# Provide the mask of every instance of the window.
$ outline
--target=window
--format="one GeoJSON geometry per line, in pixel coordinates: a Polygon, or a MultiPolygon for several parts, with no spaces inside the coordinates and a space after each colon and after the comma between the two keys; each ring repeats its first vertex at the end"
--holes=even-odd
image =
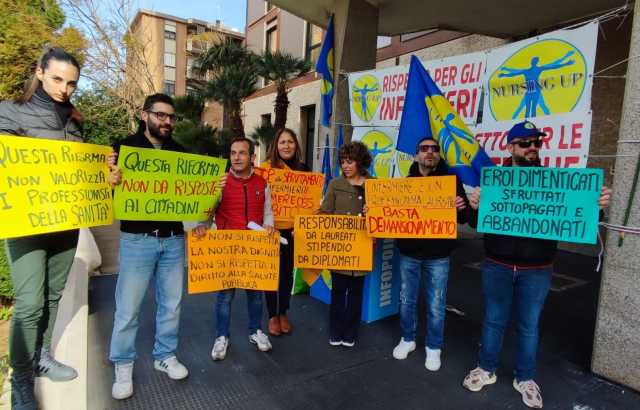
{"type": "Polygon", "coordinates": [[[323,37],[323,30],[319,27],[308,22],[306,26],[305,47],[305,60],[310,62],[312,66],[314,66],[319,56],[321,48],[323,37]]]}
{"type": "Polygon", "coordinates": [[[164,56],[164,65],[170,67],[175,67],[175,61],[176,57],[175,54],[171,53],[165,53],[164,56]]]}
{"type": "Polygon", "coordinates": [[[164,34],[164,38],[170,40],[175,40],[176,38],[176,33],[174,32],[165,30],[164,34]]]}
{"type": "Polygon", "coordinates": [[[386,47],[390,45],[391,45],[392,38],[387,36],[378,36],[377,39],[377,47],[378,49],[386,47]]]}
{"type": "Polygon", "coordinates": [[[164,76],[165,80],[169,80],[175,82],[176,74],[176,69],[172,67],[165,67],[164,70],[164,76]]]}
{"type": "Polygon", "coordinates": [[[164,44],[164,49],[165,53],[169,53],[176,54],[176,42],[175,40],[165,39],[164,44]]]}
{"type": "Polygon", "coordinates": [[[313,168],[314,158],[319,151],[316,152],[314,143],[316,119],[316,105],[300,106],[301,130],[301,138],[300,143],[303,149],[304,162],[311,168],[313,168]]]}
{"type": "Polygon", "coordinates": [[[175,94],[175,81],[165,81],[164,86],[164,93],[170,96],[176,95],[175,94]]]}
{"type": "Polygon", "coordinates": [[[277,25],[273,26],[267,30],[266,34],[265,51],[269,51],[273,53],[277,51],[278,34],[277,25]]]}
{"type": "Polygon", "coordinates": [[[268,126],[272,125],[271,120],[271,114],[262,114],[261,117],[261,126],[268,126]]]}

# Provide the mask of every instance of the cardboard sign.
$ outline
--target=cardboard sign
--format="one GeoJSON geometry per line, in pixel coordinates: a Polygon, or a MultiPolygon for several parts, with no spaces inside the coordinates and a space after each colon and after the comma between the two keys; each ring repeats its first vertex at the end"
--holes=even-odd
{"type": "Polygon", "coordinates": [[[3,135],[0,138],[0,212],[2,224],[0,238],[10,238],[87,227],[111,224],[113,219],[111,189],[107,181],[108,175],[107,158],[112,149],[108,147],[82,143],[3,135]]]}
{"type": "Polygon", "coordinates": [[[281,169],[266,167],[264,168],[256,168],[256,172],[266,180],[271,190],[272,206],[275,221],[280,221],[293,222],[296,215],[311,215],[316,213],[320,206],[325,177],[322,173],[301,172],[285,169],[281,169]]]}
{"type": "Polygon", "coordinates": [[[457,238],[457,217],[455,205],[456,191],[456,181],[455,176],[441,176],[439,177],[417,177],[397,179],[368,179],[365,183],[365,194],[368,210],[366,217],[368,232],[370,236],[378,238],[457,238]]]}
{"type": "Polygon", "coordinates": [[[116,218],[123,220],[176,221],[202,221],[207,219],[209,210],[213,205],[216,192],[216,183],[224,173],[227,160],[192,154],[144,148],[122,146],[118,158],[118,166],[122,173],[122,182],[115,191],[114,205],[116,218]]]}
{"type": "Polygon", "coordinates": [[[313,215],[311,216],[297,216],[295,220],[294,231],[295,238],[294,243],[294,266],[298,268],[304,268],[342,270],[371,271],[373,266],[372,239],[367,235],[365,219],[361,217],[342,215],[313,215]]]}
{"type": "Polygon", "coordinates": [[[198,239],[192,233],[188,233],[188,293],[202,293],[234,288],[274,291],[278,289],[279,269],[279,255],[280,247],[278,234],[270,236],[263,232],[244,230],[210,230],[204,238],[198,239]]]}
{"type": "Polygon", "coordinates": [[[481,180],[481,198],[477,230],[481,232],[591,244],[596,244],[599,209],[597,204],[603,182],[603,169],[571,169],[532,167],[491,167],[483,169],[481,180]]]}

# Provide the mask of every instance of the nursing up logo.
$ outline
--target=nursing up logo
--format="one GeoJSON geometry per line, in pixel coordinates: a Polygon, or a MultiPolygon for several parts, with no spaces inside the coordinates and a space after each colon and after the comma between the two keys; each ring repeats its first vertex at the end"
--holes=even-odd
{"type": "Polygon", "coordinates": [[[583,54],[569,42],[556,39],[549,39],[536,42],[522,48],[505,60],[489,77],[489,104],[491,113],[495,120],[508,120],[571,112],[579,102],[585,88],[586,81],[587,65],[583,54]]]}
{"type": "MultiPolygon", "coordinates": [[[[369,174],[374,177],[387,178],[392,177],[392,162],[394,155],[396,155],[395,145],[390,137],[383,132],[378,130],[373,130],[368,132],[362,137],[361,142],[365,144],[368,148],[372,158],[372,162],[368,170],[369,174]]],[[[406,176],[413,161],[412,157],[404,153],[398,152],[398,157],[397,164],[401,175],[406,176]]]]}
{"type": "Polygon", "coordinates": [[[371,74],[366,74],[357,79],[352,86],[352,102],[353,110],[362,121],[369,122],[372,120],[377,110],[381,100],[381,92],[377,78],[371,74]]]}
{"type": "Polygon", "coordinates": [[[468,129],[459,116],[455,115],[449,102],[441,95],[436,95],[424,98],[429,114],[432,134],[442,149],[442,155],[449,166],[470,165],[479,148],[473,135],[468,129]]]}

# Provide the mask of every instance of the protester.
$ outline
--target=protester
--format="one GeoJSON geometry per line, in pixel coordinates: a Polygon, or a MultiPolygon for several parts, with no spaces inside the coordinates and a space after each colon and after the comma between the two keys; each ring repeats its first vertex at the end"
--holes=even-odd
{"type": "MultiPolygon", "coordinates": [[[[290,299],[293,280],[293,222],[275,221],[275,228],[279,230],[281,237],[288,239],[288,245],[281,244],[280,251],[279,285],[277,291],[265,291],[265,296],[269,317],[268,330],[271,335],[289,334],[292,330],[287,314],[290,304],[290,299]]],[[[277,132],[274,140],[267,154],[267,160],[260,166],[307,172],[311,170],[301,161],[301,151],[298,139],[294,131],[286,127],[277,132]]]]}
{"type": "MultiPolygon", "coordinates": [[[[57,314],[58,304],[63,292],[75,255],[79,231],[75,229],[5,240],[15,294],[15,303],[12,316],[9,343],[10,364],[13,370],[11,379],[12,387],[11,400],[13,409],[36,409],[38,405],[34,395],[34,375],[47,377],[53,381],[68,381],[77,377],[76,370],[55,360],[51,355],[51,338],[57,314]]],[[[61,48],[50,48],[40,57],[34,74],[27,83],[23,94],[17,101],[4,101],[0,103],[0,133],[64,141],[82,141],[81,117],[69,100],[77,87],[80,71],[80,67],[76,59],[61,48]]],[[[109,181],[113,184],[120,176],[110,172],[109,181]]]]}
{"type": "MultiPolygon", "coordinates": [[[[254,169],[252,165],[255,160],[255,147],[254,142],[246,138],[236,138],[230,144],[230,155],[231,167],[221,196],[216,197],[214,216],[216,229],[229,230],[246,230],[250,221],[262,226],[270,235],[275,232],[271,204],[271,195],[269,187],[263,178],[254,173],[254,169]]],[[[216,328],[217,334],[211,354],[213,360],[223,360],[226,356],[229,345],[231,305],[235,294],[235,289],[228,289],[217,292],[216,315],[216,328]]],[[[259,350],[265,352],[273,349],[268,337],[261,331],[262,313],[262,291],[252,290],[246,290],[247,303],[249,320],[249,342],[256,345],[259,350]]],[[[210,227],[206,225],[198,225],[193,232],[197,237],[203,237],[210,227]]]]}
{"type": "MultiPolygon", "coordinates": [[[[133,395],[132,373],[136,356],[135,342],[139,324],[140,309],[151,280],[155,280],[155,296],[157,305],[155,342],[153,347],[154,369],[166,373],[172,380],[180,380],[188,377],[188,370],[176,357],[184,275],[185,245],[183,226],[180,221],[138,221],[122,220],[120,226],[119,274],[116,287],[115,299],[116,305],[110,351],[110,359],[115,365],[115,380],[112,387],[112,396],[116,399],[125,399],[133,395]]],[[[173,100],[166,94],[155,94],[147,97],[142,108],[139,130],[113,147],[118,154],[122,146],[184,152],[184,148],[171,138],[176,119],[173,100]]]]}
{"type": "MultiPolygon", "coordinates": [[[[463,382],[463,386],[471,391],[478,392],[486,385],[495,383],[504,333],[512,310],[514,314],[516,337],[516,364],[514,374],[513,386],[522,396],[522,401],[529,407],[542,409],[543,401],[540,389],[534,380],[536,372],[536,358],[538,343],[538,323],[551,282],[552,266],[556,253],[557,241],[504,235],[485,234],[484,241],[486,258],[482,266],[482,286],[485,304],[485,310],[479,354],[478,366],[467,375],[463,382]]],[[[542,145],[542,137],[546,135],[527,120],[513,126],[507,134],[507,148],[511,155],[504,166],[518,166],[537,167],[541,166],[539,152],[542,145]]],[[[607,207],[610,199],[611,190],[603,186],[598,203],[601,209],[607,207]]],[[[471,208],[477,211],[480,201],[480,189],[476,188],[469,199],[471,208]]],[[[472,212],[471,225],[477,224],[477,212],[472,212]]]]}
{"type": "MultiPolygon", "coordinates": [[[[350,142],[340,147],[338,155],[343,176],[331,180],[329,184],[321,205],[320,214],[364,215],[365,199],[364,183],[369,176],[367,170],[373,160],[366,146],[360,142],[350,142]]],[[[333,270],[331,274],[332,282],[329,327],[329,345],[336,346],[354,347],[356,340],[361,314],[364,280],[364,276],[369,272],[333,270]]]]}
{"type": "MultiPolygon", "coordinates": [[[[402,337],[399,343],[393,350],[393,357],[400,360],[405,359],[416,347],[416,332],[417,322],[416,307],[420,288],[422,283],[426,305],[426,313],[427,327],[425,339],[426,360],[424,365],[428,370],[437,371],[441,365],[441,352],[443,344],[448,274],[450,263],[450,255],[456,245],[456,239],[397,239],[396,242],[400,256],[401,289],[400,294],[400,318],[402,337]]],[[[419,141],[416,150],[415,160],[409,170],[409,177],[431,177],[448,175],[448,168],[444,160],[440,158],[440,146],[429,136],[419,141]]],[[[455,204],[458,224],[466,224],[468,217],[467,198],[461,181],[456,176],[456,195],[455,204]]]]}

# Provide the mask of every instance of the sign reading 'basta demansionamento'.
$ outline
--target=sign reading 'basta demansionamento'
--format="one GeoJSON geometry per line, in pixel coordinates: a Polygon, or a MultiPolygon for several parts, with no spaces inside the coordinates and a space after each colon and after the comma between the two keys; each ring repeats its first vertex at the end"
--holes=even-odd
{"type": "Polygon", "coordinates": [[[603,183],[603,171],[599,169],[571,169],[532,167],[492,167],[483,169],[481,180],[481,198],[477,230],[480,232],[591,244],[596,243],[599,211],[598,200],[603,183]]]}

